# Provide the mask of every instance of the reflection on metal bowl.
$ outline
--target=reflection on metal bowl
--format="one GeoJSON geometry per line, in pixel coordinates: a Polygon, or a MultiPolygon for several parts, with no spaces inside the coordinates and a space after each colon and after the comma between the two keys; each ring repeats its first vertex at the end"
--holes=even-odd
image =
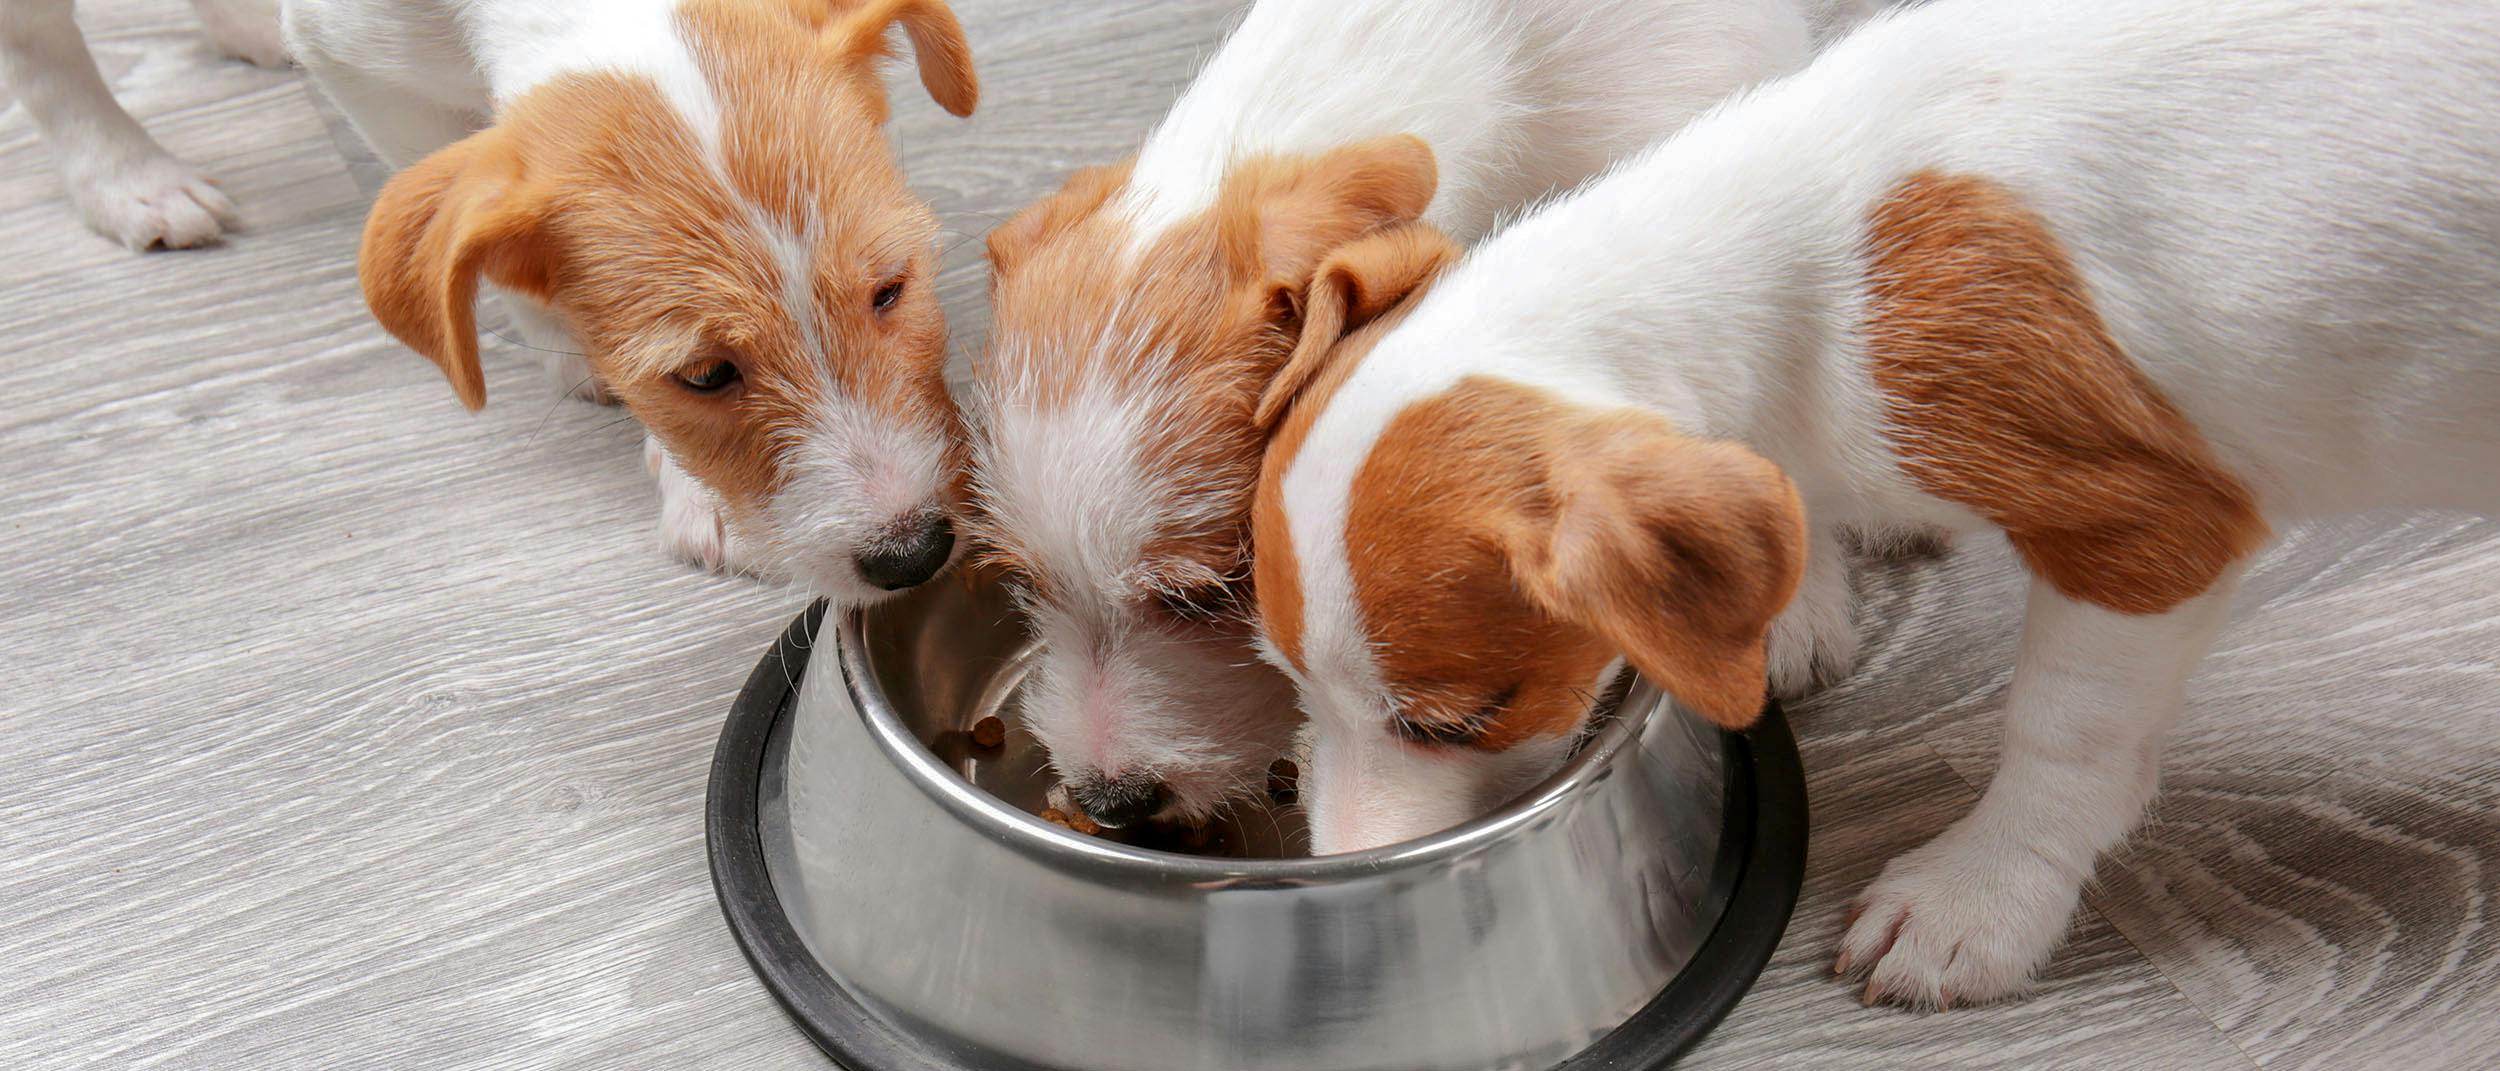
{"type": "Polygon", "coordinates": [[[760,974],[816,1041],[853,1071],[956,1067],[998,1071],[1401,1071],[1658,1067],[1716,1022],[1762,968],[1793,906],[1802,869],[1804,801],[1794,750],[1775,709],[1748,735],[1720,734],[1639,681],[1563,772],[1496,814],[1451,831],[1372,852],[1319,858],[1250,858],[1300,850],[1291,808],[1243,807],[1198,856],[1087,837],[1037,819],[1051,784],[1032,739],[1013,728],[996,749],[973,744],[969,730],[987,715],[1012,720],[1027,641],[998,590],[942,581],[895,602],[837,618],[805,614],[755,672],[722,738],[709,811],[714,877],[733,928],[760,974]]]}

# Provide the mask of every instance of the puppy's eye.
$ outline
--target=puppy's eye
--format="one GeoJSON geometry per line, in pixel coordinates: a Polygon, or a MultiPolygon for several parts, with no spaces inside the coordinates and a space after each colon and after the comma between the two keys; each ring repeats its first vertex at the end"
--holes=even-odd
{"type": "Polygon", "coordinates": [[[1475,743],[1479,734],[1479,727],[1471,722],[1456,722],[1444,720],[1423,720],[1400,714],[1391,719],[1390,728],[1393,735],[1410,744],[1438,747],[1464,747],[1475,743]]]}
{"type": "Polygon", "coordinates": [[[1158,609],[1169,617],[1193,623],[1215,623],[1225,620],[1238,611],[1239,605],[1238,595],[1231,586],[1220,584],[1204,584],[1181,589],[1156,591],[1154,598],[1158,609]]]}
{"type": "Polygon", "coordinates": [[[719,392],[739,382],[743,376],[735,364],[726,360],[713,360],[678,373],[675,377],[682,386],[697,393],[710,394],[719,392]]]}
{"type": "Polygon", "coordinates": [[[1484,702],[1472,713],[1460,719],[1420,718],[1403,713],[1393,716],[1390,723],[1391,734],[1411,744],[1439,747],[1474,747],[1483,745],[1486,737],[1516,698],[1519,685],[1513,684],[1502,689],[1484,702]]]}
{"type": "Polygon", "coordinates": [[[897,276],[882,284],[872,295],[872,308],[880,314],[890,310],[899,300],[905,287],[906,277],[897,276]]]}

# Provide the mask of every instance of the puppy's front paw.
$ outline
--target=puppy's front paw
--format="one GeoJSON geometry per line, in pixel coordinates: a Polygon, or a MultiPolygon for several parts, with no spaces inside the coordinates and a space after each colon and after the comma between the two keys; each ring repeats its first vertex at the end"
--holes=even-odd
{"type": "Polygon", "coordinates": [[[1864,999],[1937,1009],[2010,997],[2024,990],[2061,941],[2078,905],[2085,875],[2072,875],[2019,843],[1973,832],[1973,820],[1967,818],[1930,843],[1894,859],[1856,902],[1835,963],[1835,974],[1865,979],[1864,999]]]}
{"type": "Polygon", "coordinates": [[[672,555],[713,572],[751,572],[751,555],[731,530],[724,507],[715,493],[678,466],[655,439],[646,437],[644,460],[657,483],[661,506],[659,529],[662,546],[672,555]]]}
{"type": "Polygon", "coordinates": [[[205,175],[178,159],[159,153],[144,155],[119,165],[71,166],[66,178],[72,197],[90,227],[134,250],[191,248],[213,242],[238,222],[234,205],[205,175]]]}
{"type": "Polygon", "coordinates": [[[278,0],[194,0],[194,7],[210,40],[222,55],[264,67],[279,68],[291,66],[292,60],[282,37],[278,0]]]}

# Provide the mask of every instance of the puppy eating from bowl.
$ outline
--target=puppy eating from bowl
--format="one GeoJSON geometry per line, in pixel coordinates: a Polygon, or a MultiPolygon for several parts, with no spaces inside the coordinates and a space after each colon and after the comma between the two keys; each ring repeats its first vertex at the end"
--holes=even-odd
{"type": "Polygon", "coordinates": [[[2134,828],[2155,791],[2160,745],[2245,566],[2279,524],[2320,515],[2418,507],[2500,511],[2500,205],[2489,183],[2500,157],[2500,27],[2479,2],[2349,5],[2276,0],[1938,0],[1873,22],[1798,75],[1750,94],[1457,259],[1455,248],[1410,234],[1374,236],[1334,254],[1308,289],[1305,343],[1262,408],[1280,413],[1252,511],[1263,651],[1295,681],[1314,736],[1301,787],[1316,852],[1350,851],[1421,835],[1499,805],[1561,755],[1618,658],[1723,727],[1752,720],[1783,645],[1811,638],[1847,590],[1822,568],[1836,526],[2002,533],[2032,578],[1996,774],[1977,808],[1927,845],[1894,860],[1859,900],[1835,964],[1873,999],[1938,1008],[2018,993],[2059,944],[2097,859],[2134,828]],[[1325,347],[1308,336],[1366,303],[1393,310],[1325,347]]]}
{"type": "Polygon", "coordinates": [[[1047,746],[1075,804],[1106,825],[1203,816],[1258,790],[1297,728],[1289,687],[1257,662],[1249,632],[1248,506],[1263,436],[1252,415],[1261,389],[1304,331],[1306,286],[1317,266],[1346,244],[1427,224],[1463,238],[1486,232],[1500,215],[1568,187],[1697,115],[1728,93],[1801,64],[1815,25],[1836,25],[1849,5],[1764,0],[1391,2],[1387,0],[1265,0],[1255,6],[1129,163],[1086,170],[991,234],[994,334],[966,407],[973,436],[973,527],[986,552],[1012,576],[1043,646],[1023,718],[1047,746]]]}
{"type": "Polygon", "coordinates": [[[387,163],[398,169],[369,214],[359,268],[368,307],[387,330],[437,365],[468,409],[487,401],[473,303],[481,279],[499,286],[526,347],[545,353],[560,383],[620,400],[647,429],[645,458],[660,485],[663,543],[704,566],[758,569],[855,605],[928,580],[952,559],[960,454],[955,410],[942,375],[946,332],[934,285],[938,220],[904,185],[883,133],[889,105],[879,69],[894,28],[909,35],[923,85],[952,114],[970,114],[978,92],[961,26],[941,0],[623,0],[562,4],[537,0],[289,0],[286,28],[300,61],[387,163]]]}

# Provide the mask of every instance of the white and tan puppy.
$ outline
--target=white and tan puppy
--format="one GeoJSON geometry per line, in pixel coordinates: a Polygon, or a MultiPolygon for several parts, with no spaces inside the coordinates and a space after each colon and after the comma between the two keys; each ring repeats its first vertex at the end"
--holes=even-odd
{"type": "MultiPolygon", "coordinates": [[[[133,249],[194,247],[212,242],[238,221],[234,205],[205,174],[166,151],[114,100],[75,21],[72,0],[8,0],[0,5],[0,81],[26,110],[54,154],[65,187],[85,222],[94,230],[133,249]]],[[[279,33],[278,0],[191,0],[212,44],[224,55],[264,66],[283,66],[289,61],[279,33]]]]}
{"type": "Polygon", "coordinates": [[[372,209],[360,260],[367,303],[385,328],[440,366],[461,401],[474,410],[486,401],[472,303],[481,277],[501,287],[526,345],[549,353],[562,383],[617,396],[651,432],[646,454],[661,482],[665,542],[708,565],[756,565],[854,603],[927,580],[950,559],[960,465],[955,410],[942,378],[945,328],[934,290],[937,218],[902,182],[882,130],[889,109],[878,68],[895,25],[909,33],[924,86],[952,113],[970,114],[978,91],[959,23],[941,0],[288,0],[287,33],[301,61],[397,173],[372,209]]]}
{"type": "Polygon", "coordinates": [[[994,338],[967,407],[974,433],[974,514],[987,548],[1016,577],[1044,648],[1024,713],[1082,808],[1109,825],[1156,816],[1200,817],[1259,785],[1298,724],[1285,684],[1259,666],[1248,641],[1248,502],[1263,438],[1251,416],[1260,391],[1300,332],[1304,281],[1336,247],[1422,218],[1462,238],[1485,232],[1499,215],[1565,188],[1693,118],[1725,94],[1801,65],[1815,24],[1840,24],[1854,5],[1777,0],[1494,0],[1261,0],[1129,163],[1085,171],[992,234],[994,338]]]}
{"type": "MultiPolygon", "coordinates": [[[[1867,975],[1868,996],[1936,1006],[2016,993],[2056,947],[2098,858],[2134,826],[2155,789],[2160,742],[2249,556],[2295,518],[2394,507],[2500,508],[2500,62],[2500,21],[2482,0],[1942,0],[1872,23],[1797,76],[1764,88],[1480,246],[1385,321],[1279,376],[1274,406],[1297,393],[1266,458],[1254,516],[1265,649],[1297,681],[1315,736],[1300,786],[1322,852],[1388,844],[1474,816],[1553,767],[1619,657],[1724,726],[1753,719],[1769,673],[1850,641],[1832,528],[2001,531],[2034,576],[1997,772],[1981,804],[1937,840],[1893,862],[1860,901],[1838,967],[1867,975]]],[[[1305,305],[1384,304],[1423,286],[1451,251],[1408,234],[1339,251],[1305,305]]]]}

